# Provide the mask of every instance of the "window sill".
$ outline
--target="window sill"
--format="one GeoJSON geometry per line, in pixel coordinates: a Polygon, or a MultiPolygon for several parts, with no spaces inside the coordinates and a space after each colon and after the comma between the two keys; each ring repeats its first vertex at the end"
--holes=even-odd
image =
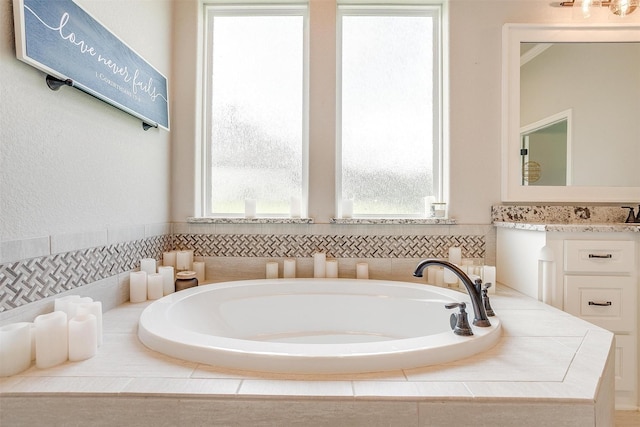
{"type": "Polygon", "coordinates": [[[457,223],[456,219],[444,218],[332,218],[330,224],[347,225],[355,225],[359,224],[368,225],[456,225],[457,223]]]}
{"type": "Polygon", "coordinates": [[[238,218],[230,217],[188,217],[186,220],[187,223],[202,224],[313,224],[313,218],[276,218],[260,217],[252,218],[236,217],[238,218]]]}

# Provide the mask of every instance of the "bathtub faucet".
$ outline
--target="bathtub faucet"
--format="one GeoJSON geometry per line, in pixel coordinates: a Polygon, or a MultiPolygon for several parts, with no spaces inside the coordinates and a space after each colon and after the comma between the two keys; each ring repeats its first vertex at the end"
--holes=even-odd
{"type": "Polygon", "coordinates": [[[481,327],[487,327],[491,326],[490,322],[488,318],[483,304],[481,288],[482,282],[478,279],[475,284],[471,280],[461,269],[454,264],[447,261],[436,259],[425,259],[419,263],[413,275],[416,277],[423,277],[423,270],[430,265],[438,265],[446,268],[452,271],[463,283],[470,297],[474,313],[473,325],[481,327]]]}

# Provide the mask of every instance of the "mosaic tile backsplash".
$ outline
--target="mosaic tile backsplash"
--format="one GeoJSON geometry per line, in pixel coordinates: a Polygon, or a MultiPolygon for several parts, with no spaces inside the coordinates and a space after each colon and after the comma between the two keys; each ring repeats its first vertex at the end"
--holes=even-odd
{"type": "Polygon", "coordinates": [[[322,251],[335,258],[413,258],[430,257],[447,258],[449,246],[460,246],[463,258],[485,258],[486,244],[485,235],[307,235],[279,234],[174,234],[152,237],[138,240],[0,264],[0,313],[65,292],[114,275],[135,269],[142,258],[153,258],[160,260],[163,252],[175,249],[193,249],[196,256],[207,257],[311,257],[315,252],[322,251]]]}

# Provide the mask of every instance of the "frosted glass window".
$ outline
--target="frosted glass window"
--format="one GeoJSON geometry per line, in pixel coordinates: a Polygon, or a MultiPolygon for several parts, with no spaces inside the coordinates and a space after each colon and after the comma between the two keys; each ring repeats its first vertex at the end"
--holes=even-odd
{"type": "Polygon", "coordinates": [[[244,214],[244,199],[256,199],[258,216],[286,216],[290,211],[291,197],[301,198],[303,186],[303,119],[304,17],[300,15],[279,15],[272,11],[264,16],[243,14],[235,16],[226,12],[210,17],[209,46],[209,116],[207,161],[208,177],[206,202],[209,215],[235,216],[244,214]]]}
{"type": "Polygon", "coordinates": [[[439,161],[440,151],[438,47],[437,32],[438,21],[434,16],[411,13],[406,14],[396,11],[388,14],[360,13],[356,10],[341,16],[341,109],[340,113],[341,195],[343,199],[353,198],[353,214],[357,216],[424,216],[425,196],[440,197],[439,161]]]}

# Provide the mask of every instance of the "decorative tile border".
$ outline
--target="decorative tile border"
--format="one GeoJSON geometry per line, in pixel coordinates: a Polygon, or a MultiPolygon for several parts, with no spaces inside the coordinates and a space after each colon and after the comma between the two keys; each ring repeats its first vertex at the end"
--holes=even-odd
{"type": "Polygon", "coordinates": [[[5,311],[77,288],[137,267],[140,259],[149,257],[160,259],[163,251],[170,250],[173,246],[171,235],[163,235],[144,239],[63,253],[13,262],[0,265],[0,312],[5,311]]]}
{"type": "Polygon", "coordinates": [[[484,258],[486,249],[485,236],[422,235],[418,236],[414,235],[399,236],[389,235],[384,236],[374,235],[367,236],[357,235],[296,235],[284,234],[280,235],[252,234],[174,234],[175,246],[179,249],[194,249],[195,256],[242,257],[310,257],[316,252],[325,252],[329,256],[337,258],[396,258],[447,257],[449,247],[458,246],[462,248],[463,258],[484,258]]]}
{"type": "Polygon", "coordinates": [[[310,235],[274,234],[174,234],[157,236],[143,239],[0,264],[0,313],[68,291],[137,268],[141,258],[161,259],[162,252],[174,249],[194,249],[196,256],[235,257],[310,257],[316,252],[321,251],[334,258],[418,258],[429,257],[446,258],[450,246],[461,246],[463,258],[485,258],[486,240],[485,235],[403,235],[310,235]]]}

